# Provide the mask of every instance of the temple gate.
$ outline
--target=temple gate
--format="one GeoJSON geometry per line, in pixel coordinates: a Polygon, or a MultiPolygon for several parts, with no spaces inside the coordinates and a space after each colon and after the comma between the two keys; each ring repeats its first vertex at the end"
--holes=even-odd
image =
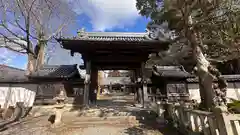
{"type": "Polygon", "coordinates": [[[71,51],[72,57],[76,53],[80,53],[84,62],[84,67],[86,70],[85,86],[84,95],[84,104],[88,105],[90,100],[91,102],[93,98],[94,91],[97,87],[98,70],[134,70],[135,74],[134,80],[139,80],[136,78],[140,78],[139,85],[139,95],[141,95],[141,103],[144,104],[144,99],[147,100],[147,91],[146,78],[144,74],[145,63],[148,59],[150,53],[158,53],[159,51],[168,49],[168,42],[163,41],[151,38],[151,33],[129,33],[107,32],[89,32],[79,31],[77,37],[69,38],[59,38],[58,40],[61,44],[63,48],[71,51]]]}

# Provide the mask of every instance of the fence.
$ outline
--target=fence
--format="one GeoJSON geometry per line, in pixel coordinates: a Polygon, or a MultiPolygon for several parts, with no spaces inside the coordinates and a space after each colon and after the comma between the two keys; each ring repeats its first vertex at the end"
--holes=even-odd
{"type": "Polygon", "coordinates": [[[240,118],[240,114],[231,114],[227,112],[221,111],[224,109],[218,108],[217,108],[212,112],[203,111],[199,110],[194,110],[188,107],[184,107],[183,105],[178,105],[168,104],[168,107],[167,112],[169,116],[169,118],[167,118],[172,120],[173,126],[175,126],[179,131],[185,135],[196,135],[200,134],[207,135],[240,135],[240,122],[239,124],[240,118]]]}

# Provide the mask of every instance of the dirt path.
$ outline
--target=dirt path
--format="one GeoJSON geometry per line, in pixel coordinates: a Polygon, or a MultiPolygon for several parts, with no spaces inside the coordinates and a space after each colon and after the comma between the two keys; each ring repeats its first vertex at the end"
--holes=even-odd
{"type": "Polygon", "coordinates": [[[156,114],[148,110],[132,106],[131,97],[123,95],[114,95],[108,99],[105,99],[98,102],[98,107],[94,106],[88,110],[72,110],[74,111],[64,113],[63,119],[62,120],[64,124],[58,127],[52,127],[49,121],[49,115],[33,118],[28,118],[19,123],[10,125],[7,128],[0,132],[1,135],[178,135],[174,130],[167,127],[162,124],[156,122],[156,114]]]}

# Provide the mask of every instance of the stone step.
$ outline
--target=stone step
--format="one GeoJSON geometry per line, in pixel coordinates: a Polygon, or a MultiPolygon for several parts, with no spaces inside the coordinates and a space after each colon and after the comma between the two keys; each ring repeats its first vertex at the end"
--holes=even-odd
{"type": "Polygon", "coordinates": [[[99,117],[78,117],[72,120],[68,120],[63,118],[62,120],[64,124],[71,126],[79,126],[83,125],[84,126],[89,125],[87,126],[94,125],[109,125],[118,126],[122,126],[127,125],[125,126],[134,125],[138,125],[139,123],[139,121],[135,119],[137,118],[134,116],[122,116],[118,117],[105,117],[107,118],[99,117]]]}
{"type": "Polygon", "coordinates": [[[100,120],[98,121],[72,121],[64,122],[65,124],[76,125],[92,125],[107,124],[115,124],[113,125],[118,124],[138,124],[138,121],[134,120],[134,121],[118,120],[100,120]]]}
{"type": "Polygon", "coordinates": [[[75,117],[71,120],[69,120],[69,117],[64,117],[63,115],[62,120],[65,121],[72,121],[70,122],[78,121],[83,122],[88,121],[92,122],[90,121],[137,121],[135,116],[120,116],[104,117],[75,117]]]}
{"type": "Polygon", "coordinates": [[[102,109],[95,108],[87,110],[75,111],[76,110],[72,111],[65,111],[64,114],[66,116],[71,116],[75,115],[74,116],[95,117],[105,117],[120,116],[131,116],[131,113],[127,111],[122,111],[119,109],[120,110],[114,109],[102,109]]]}

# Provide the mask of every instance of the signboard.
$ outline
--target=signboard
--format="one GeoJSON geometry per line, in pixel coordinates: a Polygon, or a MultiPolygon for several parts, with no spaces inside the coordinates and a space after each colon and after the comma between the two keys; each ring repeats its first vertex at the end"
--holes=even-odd
{"type": "Polygon", "coordinates": [[[78,96],[83,95],[84,89],[82,88],[73,88],[74,92],[74,96],[78,96]]]}
{"type": "Polygon", "coordinates": [[[170,93],[186,93],[187,92],[186,89],[186,85],[184,83],[178,84],[174,83],[176,84],[167,84],[167,92],[170,93]]]}

